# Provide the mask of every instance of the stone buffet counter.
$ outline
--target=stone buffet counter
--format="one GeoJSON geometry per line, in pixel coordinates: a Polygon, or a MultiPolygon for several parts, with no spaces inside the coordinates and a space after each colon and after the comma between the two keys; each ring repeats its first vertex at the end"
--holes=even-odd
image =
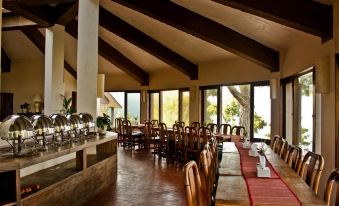
{"type": "Polygon", "coordinates": [[[0,205],[80,205],[86,202],[96,194],[109,185],[115,184],[117,173],[117,133],[108,132],[105,136],[93,137],[86,140],[58,147],[51,147],[47,150],[42,152],[38,152],[18,157],[8,154],[0,154],[0,205]],[[74,158],[67,158],[61,162],[46,168],[42,167],[42,169],[24,176],[20,173],[28,167],[38,167],[54,160],[74,155],[74,158]],[[22,188],[36,189],[37,184],[39,189],[29,192],[23,193],[22,188]]]}

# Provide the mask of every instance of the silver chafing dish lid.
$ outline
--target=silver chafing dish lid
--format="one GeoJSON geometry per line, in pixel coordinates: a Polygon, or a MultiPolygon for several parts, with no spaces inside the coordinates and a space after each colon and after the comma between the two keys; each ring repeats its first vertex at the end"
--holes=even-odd
{"type": "Polygon", "coordinates": [[[52,114],[50,117],[53,123],[55,131],[58,132],[62,132],[60,131],[66,132],[70,130],[70,124],[68,120],[64,115],[60,114],[52,114]]]}
{"type": "Polygon", "coordinates": [[[33,115],[31,118],[32,125],[36,133],[37,134],[41,135],[44,131],[45,135],[50,135],[54,133],[54,126],[52,121],[51,118],[46,115],[40,114],[38,115],[33,115]]]}
{"type": "Polygon", "coordinates": [[[30,121],[27,117],[20,115],[11,115],[4,119],[1,125],[0,126],[0,137],[5,140],[9,140],[16,139],[20,136],[23,138],[28,138],[33,136],[33,127],[30,121]]]}
{"type": "Polygon", "coordinates": [[[75,114],[70,114],[72,115],[67,115],[67,118],[70,123],[71,129],[82,129],[83,127],[83,122],[79,115],[75,114]]]}
{"type": "Polygon", "coordinates": [[[95,126],[94,120],[92,116],[93,115],[91,115],[87,113],[80,113],[79,115],[82,121],[83,121],[84,127],[89,128],[91,128],[95,126]]]}

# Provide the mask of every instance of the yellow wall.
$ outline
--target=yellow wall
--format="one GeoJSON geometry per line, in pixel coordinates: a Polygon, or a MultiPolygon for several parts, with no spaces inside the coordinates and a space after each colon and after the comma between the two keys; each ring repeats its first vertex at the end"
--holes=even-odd
{"type": "MultiPolygon", "coordinates": [[[[15,114],[21,112],[20,105],[25,102],[29,103],[31,107],[30,111],[34,111],[34,102],[32,102],[32,99],[35,94],[40,94],[42,98],[44,95],[44,59],[30,59],[12,60],[11,67],[11,72],[7,73],[3,73],[1,77],[2,79],[1,92],[14,93],[13,106],[13,113],[15,114]]],[[[70,98],[71,92],[76,90],[76,81],[68,72],[64,72],[65,91],[65,95],[70,98]]]]}

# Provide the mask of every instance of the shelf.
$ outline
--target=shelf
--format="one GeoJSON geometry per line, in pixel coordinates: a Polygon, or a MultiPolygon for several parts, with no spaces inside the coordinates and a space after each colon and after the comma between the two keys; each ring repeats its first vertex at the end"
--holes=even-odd
{"type": "Polygon", "coordinates": [[[57,165],[37,172],[27,176],[21,178],[21,187],[24,187],[33,184],[38,184],[40,188],[36,191],[32,193],[28,193],[27,195],[22,195],[22,199],[41,190],[58,182],[79,172],[76,168],[76,161],[77,160],[73,159],[57,165]]]}

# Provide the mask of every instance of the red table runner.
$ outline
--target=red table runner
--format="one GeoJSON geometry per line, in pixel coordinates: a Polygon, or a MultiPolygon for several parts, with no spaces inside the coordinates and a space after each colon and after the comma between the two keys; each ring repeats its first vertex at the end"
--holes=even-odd
{"type": "Polygon", "coordinates": [[[270,168],[271,178],[263,178],[257,177],[257,172],[256,165],[259,161],[259,157],[252,157],[248,155],[249,149],[245,149],[242,147],[242,143],[235,143],[240,155],[240,161],[242,173],[244,177],[245,181],[247,185],[251,205],[289,205],[287,206],[301,205],[300,201],[281,178],[266,158],[266,166],[270,168]]]}

